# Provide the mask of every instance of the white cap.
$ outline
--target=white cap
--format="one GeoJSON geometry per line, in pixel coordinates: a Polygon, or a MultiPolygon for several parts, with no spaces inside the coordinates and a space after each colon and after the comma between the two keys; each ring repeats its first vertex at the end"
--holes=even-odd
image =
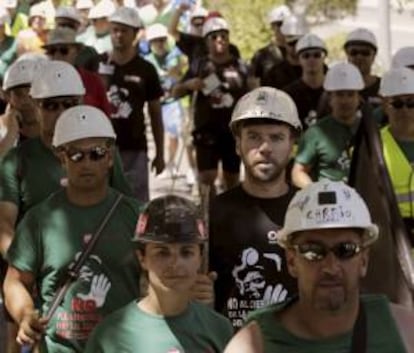
{"type": "Polygon", "coordinates": [[[62,6],[56,9],[55,18],[64,18],[69,19],[76,22],[80,23],[80,15],[76,9],[76,8],[69,6],[62,6]]]}
{"type": "Polygon", "coordinates": [[[91,8],[87,18],[91,19],[108,18],[115,12],[115,7],[114,3],[110,0],[100,0],[96,5],[91,8]]]}
{"type": "Polygon", "coordinates": [[[296,53],[299,53],[306,50],[313,49],[320,49],[327,53],[327,49],[325,43],[321,38],[314,34],[308,33],[298,40],[298,41],[295,48],[296,48],[296,53]]]}
{"type": "Polygon", "coordinates": [[[293,15],[288,17],[284,20],[282,25],[280,29],[282,34],[286,36],[287,37],[296,37],[298,38],[304,35],[308,32],[308,27],[304,18],[300,18],[296,16],[293,15]]]}
{"type": "Polygon", "coordinates": [[[61,146],[67,143],[87,138],[94,138],[98,137],[116,139],[116,135],[109,118],[99,109],[92,106],[84,105],[79,105],[65,110],[59,117],[56,123],[54,133],[52,145],[55,147],[61,146]]]}
{"type": "Polygon", "coordinates": [[[75,6],[76,9],[78,10],[91,9],[94,5],[93,1],[91,0],[77,0],[75,6]]]}
{"type": "Polygon", "coordinates": [[[195,18],[206,18],[208,15],[208,10],[203,7],[199,6],[195,8],[194,9],[190,14],[190,20],[194,19],[195,18]]]}
{"type": "Polygon", "coordinates": [[[391,67],[394,68],[398,68],[405,67],[414,66],[414,46],[406,46],[408,47],[403,47],[398,50],[394,55],[392,59],[392,62],[391,67]]]}
{"type": "Polygon", "coordinates": [[[4,6],[4,7],[9,9],[13,9],[17,7],[17,0],[3,0],[2,2],[2,6],[4,6]]]}
{"type": "Polygon", "coordinates": [[[282,22],[288,17],[292,15],[292,13],[288,6],[284,5],[282,5],[274,8],[269,12],[268,17],[268,22],[271,24],[275,22],[282,22]]]}
{"type": "Polygon", "coordinates": [[[146,28],[146,37],[147,41],[151,41],[155,39],[163,38],[167,38],[168,36],[168,32],[167,27],[162,24],[158,23],[156,23],[146,28]]]}
{"type": "Polygon", "coordinates": [[[373,32],[365,28],[358,28],[349,33],[345,41],[344,47],[345,47],[351,44],[366,44],[370,45],[374,48],[377,49],[378,47],[376,38],[373,32]]]}
{"type": "Polygon", "coordinates": [[[291,97],[283,91],[270,87],[259,87],[246,94],[239,99],[233,111],[230,124],[231,131],[236,134],[238,122],[249,119],[267,119],[285,123],[291,126],[295,129],[300,130],[302,126],[298,116],[297,108],[291,97]]]}
{"type": "Polygon", "coordinates": [[[414,94],[414,70],[404,67],[392,69],[385,73],[382,77],[379,92],[381,96],[386,97],[390,97],[392,96],[414,94]]]}
{"type": "Polygon", "coordinates": [[[47,18],[47,11],[45,7],[46,6],[45,3],[38,3],[31,6],[29,12],[29,18],[34,17],[40,17],[47,18]]]}
{"type": "Polygon", "coordinates": [[[10,22],[10,18],[9,13],[6,8],[0,5],[0,26],[10,22]]]}
{"type": "Polygon", "coordinates": [[[47,60],[20,59],[11,64],[7,70],[4,76],[3,85],[3,90],[7,90],[23,85],[31,85],[35,72],[40,69],[40,65],[47,63],[47,60]]]}
{"type": "Polygon", "coordinates": [[[116,9],[116,11],[110,16],[109,21],[111,22],[118,23],[135,28],[140,28],[144,27],[143,23],[136,9],[127,7],[120,7],[116,9]]]}
{"type": "Polygon", "coordinates": [[[229,26],[227,22],[227,21],[220,17],[213,17],[208,19],[207,19],[203,25],[202,32],[202,36],[205,37],[210,34],[214,32],[221,31],[225,31],[229,32],[229,26]]]}
{"type": "Polygon", "coordinates": [[[377,240],[378,236],[378,227],[372,223],[371,217],[368,209],[362,197],[352,188],[340,181],[337,182],[325,180],[313,183],[296,193],[289,205],[285,217],[284,226],[278,234],[278,241],[281,246],[286,247],[290,245],[291,235],[296,232],[310,230],[326,229],[349,228],[359,228],[365,230],[363,237],[363,245],[368,246],[377,240]]]}
{"type": "Polygon", "coordinates": [[[330,67],[325,77],[323,88],[327,91],[354,90],[361,90],[364,88],[364,84],[363,79],[360,72],[356,66],[350,63],[346,62],[342,62],[334,65],[330,67]]]}
{"type": "Polygon", "coordinates": [[[30,94],[33,98],[38,99],[67,96],[83,96],[85,93],[85,89],[80,76],[76,69],[72,65],[62,61],[48,61],[47,65],[42,65],[35,75],[32,84],[30,91],[30,94]]]}
{"type": "Polygon", "coordinates": [[[58,27],[49,32],[47,37],[47,41],[45,45],[43,47],[47,48],[45,47],[61,44],[73,44],[82,45],[76,41],[76,31],[70,28],[64,27],[58,27]]]}

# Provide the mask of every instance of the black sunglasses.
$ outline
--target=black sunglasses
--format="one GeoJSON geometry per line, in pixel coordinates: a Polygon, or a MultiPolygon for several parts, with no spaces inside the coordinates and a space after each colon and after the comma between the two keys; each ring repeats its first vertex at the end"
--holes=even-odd
{"type": "Polygon", "coordinates": [[[213,33],[210,35],[210,39],[211,37],[213,41],[217,40],[219,38],[225,39],[225,41],[228,37],[228,33],[226,32],[215,32],[217,33],[213,33]]]}
{"type": "Polygon", "coordinates": [[[67,46],[57,47],[58,46],[54,47],[47,48],[47,54],[50,55],[56,55],[54,54],[59,53],[64,56],[66,56],[69,52],[69,48],[67,46]]]}
{"type": "Polygon", "coordinates": [[[308,243],[293,245],[293,248],[304,258],[311,262],[316,262],[321,261],[331,252],[335,255],[337,259],[342,261],[350,259],[361,252],[362,247],[356,243],[352,242],[341,242],[331,247],[329,247],[323,244],[315,242],[310,242],[308,243]]]}
{"type": "Polygon", "coordinates": [[[88,156],[89,160],[94,162],[102,160],[107,154],[108,153],[108,149],[104,147],[99,146],[95,146],[87,150],[65,150],[65,153],[69,160],[75,163],[78,163],[82,161],[88,156]]]}
{"type": "Polygon", "coordinates": [[[389,103],[393,108],[398,110],[403,108],[404,107],[410,109],[414,108],[414,100],[405,100],[397,99],[395,100],[394,100],[389,103]]]}
{"type": "Polygon", "coordinates": [[[350,49],[348,52],[349,55],[351,56],[355,56],[359,55],[367,57],[370,56],[372,51],[368,49],[350,49]]]}
{"type": "Polygon", "coordinates": [[[306,53],[302,53],[300,56],[305,59],[313,58],[317,59],[321,58],[323,54],[321,53],[323,52],[304,52],[306,53]]]}
{"type": "Polygon", "coordinates": [[[73,107],[79,104],[79,100],[77,99],[67,99],[63,100],[44,100],[40,102],[40,104],[41,108],[47,111],[58,111],[61,107],[65,110],[69,108],[73,107]]]}

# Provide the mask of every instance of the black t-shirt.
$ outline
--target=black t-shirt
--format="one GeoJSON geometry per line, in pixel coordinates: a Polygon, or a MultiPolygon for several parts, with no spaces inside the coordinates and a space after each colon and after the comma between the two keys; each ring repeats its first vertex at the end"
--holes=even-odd
{"type": "Polygon", "coordinates": [[[365,88],[361,91],[361,95],[367,103],[371,104],[372,107],[378,107],[381,103],[381,98],[379,95],[379,91],[381,79],[377,76],[375,76],[376,79],[373,84],[365,88]]]}
{"type": "Polygon", "coordinates": [[[296,281],[288,273],[283,249],[276,244],[276,231],[282,227],[286,210],[296,190],[292,189],[286,194],[278,198],[265,199],[254,197],[248,194],[239,186],[218,196],[212,201],[210,211],[210,245],[209,256],[210,269],[219,273],[215,285],[215,309],[229,318],[235,328],[240,328],[248,313],[264,305],[281,301],[297,293],[296,281]]]}
{"type": "MultiPolygon", "coordinates": [[[[178,32],[180,33],[179,41],[176,42],[177,47],[187,56],[190,64],[196,59],[204,56],[208,54],[207,49],[205,43],[205,38],[182,32],[178,32]]],[[[240,53],[237,47],[230,43],[229,49],[231,54],[237,58],[240,58],[240,53]]]]}
{"type": "Polygon", "coordinates": [[[107,95],[112,107],[111,119],[117,136],[117,143],[120,150],[146,150],[147,146],[145,133],[145,129],[143,107],[146,102],[158,99],[163,95],[163,93],[156,70],[152,64],[138,56],[136,56],[126,64],[122,65],[118,65],[109,59],[107,53],[100,56],[100,62],[106,65],[113,66],[114,72],[110,75],[101,74],[107,86],[107,95]]]}
{"type": "Polygon", "coordinates": [[[195,103],[194,123],[196,131],[205,130],[221,133],[229,130],[228,125],[230,121],[233,108],[238,99],[248,91],[247,84],[247,67],[241,60],[234,57],[226,63],[220,64],[215,63],[206,56],[193,62],[182,81],[197,77],[204,79],[214,73],[220,81],[220,85],[206,96],[202,91],[198,91],[195,103]]]}
{"type": "Polygon", "coordinates": [[[316,122],[317,114],[320,98],[324,90],[322,86],[315,89],[308,86],[302,79],[298,79],[282,89],[291,96],[295,103],[297,107],[300,119],[305,129],[316,122]]]}
{"type": "Polygon", "coordinates": [[[250,67],[250,74],[260,79],[260,82],[263,83],[265,78],[269,73],[273,66],[280,64],[284,59],[285,49],[273,43],[271,43],[266,46],[258,50],[254,55],[251,60],[250,67]]]}
{"type": "Polygon", "coordinates": [[[293,82],[301,77],[302,73],[302,68],[298,65],[291,65],[287,60],[283,60],[282,62],[272,67],[269,71],[267,76],[263,80],[262,85],[266,86],[270,86],[279,89],[281,89],[293,82]]]}

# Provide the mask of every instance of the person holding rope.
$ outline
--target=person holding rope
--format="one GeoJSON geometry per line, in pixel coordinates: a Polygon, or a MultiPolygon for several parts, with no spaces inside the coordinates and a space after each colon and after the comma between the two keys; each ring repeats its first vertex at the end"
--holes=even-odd
{"type": "Polygon", "coordinates": [[[187,199],[172,195],[167,195],[152,200],[141,213],[137,226],[134,242],[140,263],[148,282],[148,292],[142,299],[133,301],[123,308],[112,314],[97,327],[89,340],[85,353],[113,353],[122,351],[154,353],[159,352],[222,352],[232,335],[232,328],[228,320],[205,305],[192,301],[192,288],[197,281],[202,264],[202,257],[208,240],[206,231],[200,213],[195,205],[187,199]]]}
{"type": "Polygon", "coordinates": [[[366,275],[369,257],[369,250],[378,237],[378,227],[372,223],[369,211],[364,201],[356,191],[342,182],[322,181],[314,183],[297,193],[290,203],[285,217],[284,228],[278,233],[278,241],[285,249],[290,274],[298,280],[299,295],[294,299],[258,310],[249,317],[248,324],[231,340],[224,353],[309,352],[346,352],[407,353],[414,352],[414,337],[412,333],[414,322],[414,313],[406,308],[392,304],[383,295],[361,295],[359,281],[366,275]]]}

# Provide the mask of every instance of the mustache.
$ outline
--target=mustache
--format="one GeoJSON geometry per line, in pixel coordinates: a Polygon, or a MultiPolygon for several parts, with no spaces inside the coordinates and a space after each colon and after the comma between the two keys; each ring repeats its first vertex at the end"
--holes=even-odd
{"type": "Polygon", "coordinates": [[[344,284],[342,277],[338,276],[329,275],[325,275],[321,277],[318,282],[318,285],[339,285],[343,286],[344,284]]]}

